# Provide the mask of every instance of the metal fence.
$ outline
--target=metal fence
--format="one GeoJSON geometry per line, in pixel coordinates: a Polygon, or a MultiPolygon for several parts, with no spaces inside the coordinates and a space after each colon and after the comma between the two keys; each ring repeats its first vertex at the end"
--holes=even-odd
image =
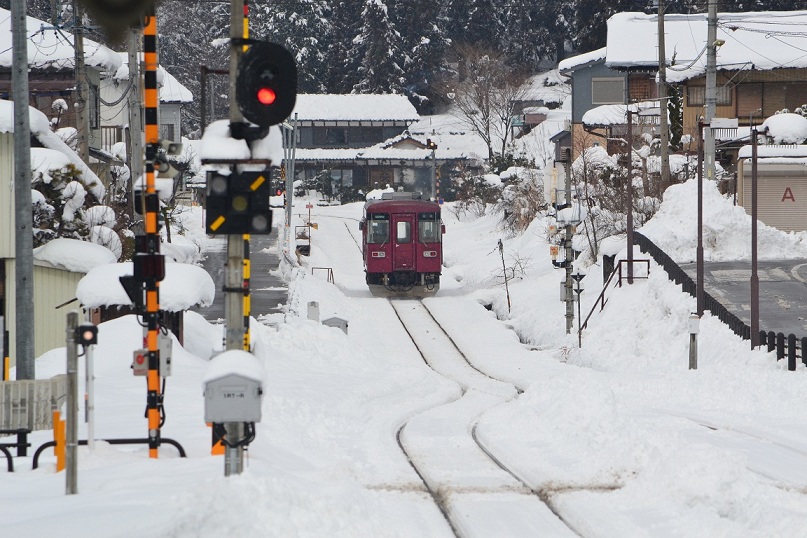
{"type": "MultiPolygon", "coordinates": [[[[760,330],[760,344],[767,347],[768,351],[776,350],[777,359],[788,358],[788,370],[795,370],[797,358],[807,365],[804,351],[807,347],[807,337],[800,338],[793,334],[787,335],[770,331],[760,330]]],[[[634,232],[634,240],[642,252],[650,255],[667,273],[672,281],[680,285],[684,291],[695,297],[697,288],[695,281],[663,251],[649,239],[638,232],[634,232]]],[[[704,309],[709,311],[729,327],[736,334],[747,341],[751,339],[751,327],[741,320],[710,294],[704,290],[704,309]]]]}

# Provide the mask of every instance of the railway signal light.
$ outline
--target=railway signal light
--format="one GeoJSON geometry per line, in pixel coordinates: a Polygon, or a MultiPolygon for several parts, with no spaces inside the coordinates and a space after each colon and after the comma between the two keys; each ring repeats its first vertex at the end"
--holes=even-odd
{"type": "Polygon", "coordinates": [[[270,195],[268,176],[268,170],[257,172],[233,172],[229,177],[210,170],[207,177],[208,186],[206,197],[206,232],[211,235],[230,234],[245,234],[266,235],[271,233],[272,223],[272,214],[269,201],[270,195]]]}
{"type": "Polygon", "coordinates": [[[297,68],[293,57],[289,51],[279,44],[263,41],[251,41],[251,46],[243,55],[239,64],[236,79],[236,99],[238,107],[245,119],[259,126],[261,132],[264,136],[269,127],[281,123],[290,115],[295,106],[297,89],[297,68]]]}
{"type": "Polygon", "coordinates": [[[98,343],[97,335],[98,329],[96,325],[89,323],[83,323],[75,328],[75,338],[77,342],[85,348],[98,343]]]}

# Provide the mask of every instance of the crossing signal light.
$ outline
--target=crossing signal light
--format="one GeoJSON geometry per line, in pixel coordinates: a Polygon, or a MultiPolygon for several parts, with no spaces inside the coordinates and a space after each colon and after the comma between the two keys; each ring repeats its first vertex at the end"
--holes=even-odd
{"type": "Polygon", "coordinates": [[[268,170],[257,172],[234,172],[227,176],[211,171],[207,174],[206,215],[206,232],[211,235],[234,234],[244,234],[267,235],[271,233],[272,223],[272,213],[269,201],[270,193],[268,170]]]}
{"type": "Polygon", "coordinates": [[[279,44],[263,41],[252,41],[250,47],[243,55],[239,64],[236,79],[236,99],[238,107],[245,119],[259,126],[264,135],[270,126],[278,124],[287,119],[295,107],[297,88],[297,68],[293,57],[289,51],[279,44]]]}

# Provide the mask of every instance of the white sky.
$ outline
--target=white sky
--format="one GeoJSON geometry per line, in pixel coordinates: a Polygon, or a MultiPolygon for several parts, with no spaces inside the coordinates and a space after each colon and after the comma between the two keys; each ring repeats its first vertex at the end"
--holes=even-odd
{"type": "MultiPolygon", "coordinates": [[[[55,474],[52,450],[45,451],[35,472],[29,459],[16,459],[16,473],[0,472],[0,520],[8,536],[80,535],[85,537],[146,536],[452,536],[396,444],[395,433],[405,423],[403,443],[424,462],[449,466],[434,476],[451,488],[450,509],[464,517],[471,536],[572,536],[533,496],[513,493],[511,482],[467,449],[472,422],[481,443],[538,489],[552,489],[555,508],[584,536],[803,536],[807,523],[807,419],[803,413],[805,367],[791,373],[771,354],[755,351],[709,314],[701,322],[698,371],[688,371],[688,319],[696,304],[652,262],[649,277],[610,291],[605,309],[592,317],[578,350],[576,334],[566,336],[558,285],[564,274],[550,264],[545,221],[538,220],[521,237],[504,236],[494,216],[459,221],[446,204],[445,263],[441,291],[425,302],[472,363],[499,382],[459,374],[467,390],[427,368],[385,299],[372,298],[366,289],[357,239],[361,204],[313,208],[312,254],[299,269],[284,264],[278,273],[290,279],[289,303],[281,314],[252,313],[272,326],[252,321],[253,350],[264,372],[263,416],[241,476],[224,478],[222,457],[209,456],[210,431],[203,423],[202,385],[211,351],[220,348],[224,331],[190,312],[185,316],[186,348],[173,344],[173,375],[166,380],[164,436],[179,441],[189,454],[184,460],[168,445],[151,461],[144,446],[111,446],[98,441],[94,450],[79,447],[78,496],[64,496],[65,473],[55,474]],[[308,301],[319,301],[322,320],[335,315],[349,321],[349,334],[306,319],[308,301]],[[513,309],[508,310],[497,243],[503,240],[505,263],[523,268],[508,285],[513,309]],[[332,267],[336,285],[311,272],[311,267],[332,267]],[[450,464],[472,464],[483,474],[452,473],[450,464]],[[444,442],[464,449],[447,453],[444,442]],[[514,385],[525,390],[516,398],[514,385]]],[[[130,371],[132,351],[142,345],[142,328],[130,317],[102,324],[96,351],[96,430],[99,438],[146,437],[146,383],[130,371]]],[[[693,260],[695,242],[694,183],[671,187],[657,216],[642,230],[678,261],[693,260]]],[[[706,260],[747,256],[748,216],[708,184],[705,189],[706,260]]],[[[807,254],[807,233],[785,234],[760,225],[760,258],[807,254]]],[[[584,268],[582,312],[587,313],[603,285],[600,266],[584,268]]],[[[46,378],[66,370],[63,348],[37,359],[37,377],[46,378]]],[[[189,229],[187,242],[202,242],[205,252],[223,248],[223,239],[205,239],[199,227],[189,229]]],[[[34,448],[51,439],[49,431],[32,434],[34,448]]],[[[302,224],[306,199],[295,204],[295,224],[302,224]]],[[[197,207],[184,224],[203,222],[197,207]]],[[[93,286],[110,292],[117,284],[98,281],[93,286]]],[[[166,297],[175,284],[160,285],[166,297]]]]}

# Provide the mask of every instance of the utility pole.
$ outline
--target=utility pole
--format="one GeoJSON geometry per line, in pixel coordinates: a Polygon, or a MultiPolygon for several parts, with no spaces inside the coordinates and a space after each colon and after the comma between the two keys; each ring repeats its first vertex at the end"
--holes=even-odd
{"type": "Polygon", "coordinates": [[[289,136],[291,142],[289,152],[290,156],[288,164],[286,168],[286,183],[285,187],[286,193],[285,219],[286,233],[286,244],[288,245],[290,241],[290,237],[292,221],[292,206],[294,191],[294,180],[296,173],[296,165],[295,161],[296,157],[297,121],[297,113],[295,113],[291,126],[291,130],[289,136]]]}
{"type": "MultiPolygon", "coordinates": [[[[244,243],[242,234],[227,234],[227,261],[225,275],[225,290],[226,350],[242,350],[244,345],[243,300],[243,275],[244,243]]],[[[242,48],[233,44],[243,38],[244,26],[244,0],[232,0],[231,5],[230,28],[231,45],[229,59],[229,117],[231,124],[244,122],[236,97],[236,79],[242,48]]],[[[225,443],[225,476],[243,473],[243,446],[229,446],[233,443],[225,443]]],[[[244,438],[244,428],[242,422],[229,422],[224,424],[227,441],[237,441],[244,438]]]]}
{"type": "Polygon", "coordinates": [[[33,248],[31,185],[29,92],[27,47],[26,4],[25,0],[11,0],[12,16],[12,46],[13,50],[12,83],[14,106],[14,185],[15,207],[15,288],[16,332],[15,336],[16,354],[16,378],[20,380],[35,379],[34,333],[33,248]]]}
{"type": "Polygon", "coordinates": [[[704,161],[703,157],[704,153],[703,134],[704,127],[703,120],[698,121],[698,146],[697,191],[697,235],[696,258],[696,305],[698,317],[702,317],[704,310],[704,260],[703,237],[703,175],[704,161]]]}
{"type": "Polygon", "coordinates": [[[716,153],[714,132],[710,125],[715,115],[717,98],[716,77],[716,52],[718,47],[717,40],[717,0],[707,0],[708,7],[707,26],[707,38],[706,49],[707,55],[704,126],[706,124],[704,153],[706,173],[706,179],[715,180],[715,158],[716,153]]]}
{"type": "Polygon", "coordinates": [[[78,154],[81,160],[89,165],[89,131],[90,127],[89,108],[89,89],[87,81],[84,51],[84,39],[83,16],[82,11],[77,1],[73,0],[73,13],[74,25],[73,29],[74,39],[75,61],[76,95],[75,107],[77,111],[76,124],[78,139],[78,154]]]}
{"type": "Polygon", "coordinates": [[[664,0],[658,0],[658,25],[659,75],[658,94],[660,111],[661,161],[661,182],[659,194],[663,196],[664,191],[669,187],[670,183],[669,142],[668,109],[666,74],[666,49],[664,23],[664,13],[665,9],[664,0]]]}
{"type": "MultiPolygon", "coordinates": [[[[750,299],[751,319],[750,327],[751,333],[751,345],[753,350],[760,346],[759,303],[758,250],[757,252],[758,238],[758,149],[757,130],[755,126],[751,124],[752,160],[752,229],[751,233],[752,251],[752,258],[750,283],[751,295],[750,299]]],[[[805,350],[801,350],[804,356],[805,350]]]]}
{"type": "Polygon", "coordinates": [[[127,100],[128,104],[129,136],[128,134],[127,154],[130,170],[130,177],[128,191],[130,202],[127,206],[127,212],[133,220],[134,216],[134,208],[135,200],[134,185],[143,177],[143,142],[142,135],[143,131],[141,94],[140,83],[140,49],[139,45],[142,29],[138,28],[129,30],[128,39],[128,57],[129,79],[131,86],[127,100]]]}
{"type": "Polygon", "coordinates": [[[76,330],[78,326],[78,315],[77,311],[71,311],[67,316],[66,339],[67,365],[66,363],[67,377],[66,457],[66,494],[77,494],[77,471],[78,463],[77,459],[78,439],[78,356],[76,336],[76,330]]]}
{"type": "MultiPolygon", "coordinates": [[[[566,334],[570,334],[573,327],[574,313],[574,297],[572,283],[573,256],[572,251],[572,225],[571,221],[566,224],[565,229],[564,245],[565,249],[565,268],[566,276],[565,280],[566,326],[566,334]]],[[[570,213],[573,212],[572,207],[571,184],[571,168],[572,164],[571,149],[567,147],[566,152],[565,187],[565,202],[570,213]]]]}

